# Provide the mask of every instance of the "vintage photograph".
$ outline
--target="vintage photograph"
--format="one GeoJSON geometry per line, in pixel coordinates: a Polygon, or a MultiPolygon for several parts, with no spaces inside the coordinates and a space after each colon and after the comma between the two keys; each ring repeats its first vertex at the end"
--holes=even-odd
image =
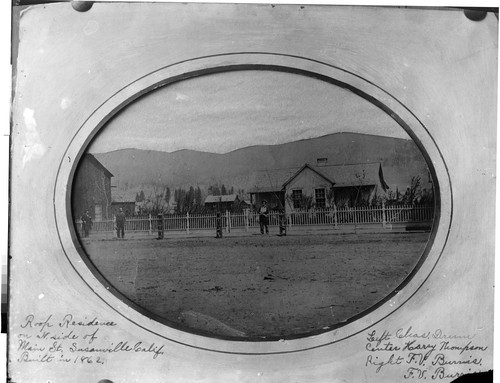
{"type": "Polygon", "coordinates": [[[273,70],[236,70],[197,76],[155,89],[122,109],[101,130],[83,153],[73,180],[71,196],[72,220],[81,247],[98,272],[123,296],[168,325],[209,336],[232,339],[261,340],[302,337],[331,330],[365,314],[404,285],[421,262],[432,231],[436,209],[434,181],[420,148],[397,122],[376,105],[345,88],[302,74],[273,70]]]}
{"type": "Polygon", "coordinates": [[[498,105],[498,8],[247,3],[187,3],[148,1],[21,1],[12,14],[12,103],[10,111],[7,360],[8,378],[15,383],[51,382],[102,383],[161,382],[189,383],[364,382],[452,382],[492,375],[494,363],[495,214],[498,105]]]}

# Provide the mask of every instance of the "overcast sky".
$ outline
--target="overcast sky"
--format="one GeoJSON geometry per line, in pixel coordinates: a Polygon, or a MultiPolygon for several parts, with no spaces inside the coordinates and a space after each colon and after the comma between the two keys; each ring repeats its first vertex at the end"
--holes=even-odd
{"type": "Polygon", "coordinates": [[[410,139],[405,131],[386,114],[372,104],[349,91],[316,79],[300,75],[281,72],[256,70],[219,73],[194,78],[163,87],[148,94],[119,112],[116,117],[105,126],[89,147],[90,152],[99,153],[126,148],[150,149],[171,152],[182,149],[190,149],[209,152],[222,153],[253,145],[277,144],[320,136],[336,132],[355,132],[410,139]]]}

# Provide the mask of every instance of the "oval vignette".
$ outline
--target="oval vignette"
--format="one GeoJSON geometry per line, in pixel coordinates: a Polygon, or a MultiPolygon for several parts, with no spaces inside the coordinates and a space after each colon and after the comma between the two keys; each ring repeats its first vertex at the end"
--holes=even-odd
{"type": "Polygon", "coordinates": [[[417,268],[429,240],[434,219],[435,201],[433,181],[422,153],[401,126],[381,109],[349,90],[318,79],[294,73],[265,70],[247,70],[209,74],[170,84],[144,95],[114,116],[87,147],[74,175],[72,193],[72,215],[79,242],[98,272],[122,295],[156,319],[177,328],[209,336],[241,340],[267,340],[301,337],[324,332],[353,320],[387,299],[417,268]]]}

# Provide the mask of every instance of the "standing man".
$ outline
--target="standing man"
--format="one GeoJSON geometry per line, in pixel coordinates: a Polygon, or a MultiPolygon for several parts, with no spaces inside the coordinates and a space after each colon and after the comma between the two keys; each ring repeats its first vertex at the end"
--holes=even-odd
{"type": "Polygon", "coordinates": [[[216,216],[216,238],[221,238],[223,237],[222,230],[222,219],[220,211],[217,211],[216,216]]]}
{"type": "Polygon", "coordinates": [[[90,230],[92,226],[92,219],[88,211],[88,209],[81,217],[83,232],[83,237],[88,237],[89,235],[90,230]]]}
{"type": "Polygon", "coordinates": [[[124,213],[122,208],[120,208],[120,209],[116,216],[116,220],[117,234],[118,238],[124,238],[124,228],[126,219],[125,218],[125,213],[124,213]]]}
{"type": "Polygon", "coordinates": [[[269,234],[268,224],[269,220],[268,216],[269,212],[269,210],[267,206],[267,201],[263,200],[260,207],[258,212],[259,216],[260,229],[262,236],[264,233],[264,228],[267,235],[269,234]]]}

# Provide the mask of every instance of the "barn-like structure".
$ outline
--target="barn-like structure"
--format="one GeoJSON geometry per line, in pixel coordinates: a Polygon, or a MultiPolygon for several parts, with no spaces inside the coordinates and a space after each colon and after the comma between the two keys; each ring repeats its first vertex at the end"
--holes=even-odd
{"type": "Polygon", "coordinates": [[[72,209],[75,220],[80,218],[87,210],[94,221],[98,221],[111,219],[112,215],[111,206],[112,202],[111,189],[111,178],[114,175],[96,159],[92,154],[86,153],[81,160],[75,175],[72,193],[72,209]]]}
{"type": "Polygon", "coordinates": [[[131,216],[137,213],[138,208],[135,199],[136,196],[134,192],[127,192],[120,190],[116,188],[112,188],[112,199],[111,210],[113,217],[122,209],[127,217],[131,216]]]}
{"type": "Polygon", "coordinates": [[[238,209],[240,206],[240,200],[237,194],[231,194],[229,195],[210,195],[206,197],[204,204],[205,208],[211,211],[227,211],[225,210],[232,211],[238,209]]]}

